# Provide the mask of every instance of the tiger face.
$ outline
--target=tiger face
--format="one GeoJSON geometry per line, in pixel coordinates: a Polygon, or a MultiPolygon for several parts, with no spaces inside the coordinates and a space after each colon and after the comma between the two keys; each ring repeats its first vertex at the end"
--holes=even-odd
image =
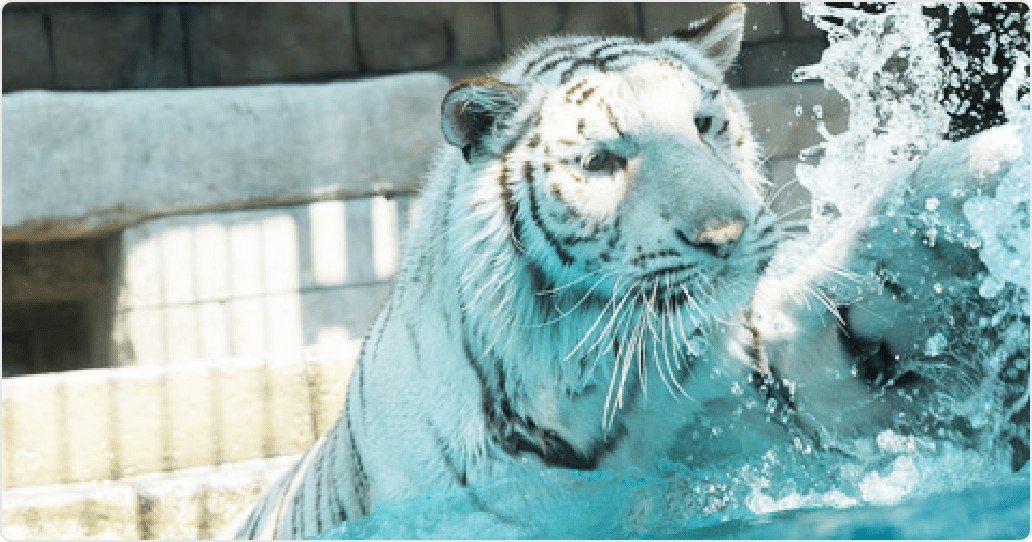
{"type": "Polygon", "coordinates": [[[602,302],[625,294],[645,296],[652,310],[661,312],[691,306],[692,317],[700,321],[744,299],[774,244],[774,220],[765,212],[760,192],[757,152],[742,105],[721,81],[720,71],[737,53],[741,12],[732,8],[714,23],[702,43],[686,36],[646,44],[623,38],[585,40],[575,37],[551,41],[529,61],[518,57],[496,76],[457,83],[442,102],[442,126],[447,141],[460,149],[473,184],[461,197],[470,198],[466,206],[485,219],[476,227],[501,231],[516,258],[522,259],[535,279],[537,293],[567,289],[573,299],[595,296],[602,302]]]}

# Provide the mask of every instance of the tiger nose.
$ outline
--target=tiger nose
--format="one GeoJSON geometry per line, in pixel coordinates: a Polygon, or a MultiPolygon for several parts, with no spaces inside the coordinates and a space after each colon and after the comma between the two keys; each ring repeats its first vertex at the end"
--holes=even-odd
{"type": "Polygon", "coordinates": [[[694,232],[689,234],[679,229],[674,233],[680,241],[694,248],[708,252],[717,257],[723,258],[727,257],[744,232],[747,223],[745,219],[734,217],[712,217],[702,222],[694,232]]]}

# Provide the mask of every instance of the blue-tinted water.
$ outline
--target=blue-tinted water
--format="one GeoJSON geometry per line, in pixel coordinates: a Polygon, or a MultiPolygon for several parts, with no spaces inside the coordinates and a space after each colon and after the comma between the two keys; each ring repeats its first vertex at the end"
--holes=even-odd
{"type": "Polygon", "coordinates": [[[508,480],[477,491],[459,490],[438,491],[400,504],[381,506],[374,515],[355,521],[320,538],[326,539],[345,538],[380,539],[624,539],[968,539],[1024,539],[1030,535],[1030,483],[1027,472],[1005,477],[992,484],[981,484],[960,490],[908,496],[888,504],[850,503],[844,494],[806,495],[784,510],[765,513],[738,507],[725,498],[725,508],[686,518],[686,511],[693,508],[673,501],[699,498],[693,490],[677,493],[669,481],[631,476],[625,478],[605,475],[576,488],[557,482],[548,490],[539,483],[531,490],[515,491],[517,487],[525,487],[524,481],[508,480]]]}
{"type": "Polygon", "coordinates": [[[1028,474],[1022,474],[993,485],[974,487],[959,491],[937,493],[919,498],[906,499],[891,506],[865,505],[842,509],[802,509],[783,512],[749,522],[731,531],[704,529],[686,533],[685,538],[797,539],[956,539],[960,540],[1025,539],[1030,535],[1030,490],[1028,474]]]}

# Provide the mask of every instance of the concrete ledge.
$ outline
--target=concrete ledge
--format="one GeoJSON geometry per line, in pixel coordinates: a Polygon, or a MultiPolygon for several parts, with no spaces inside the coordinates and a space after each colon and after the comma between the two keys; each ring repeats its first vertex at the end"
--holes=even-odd
{"type": "Polygon", "coordinates": [[[165,474],[133,477],[114,482],[55,485],[7,490],[3,492],[3,535],[8,539],[169,539],[176,540],[215,538],[297,459],[295,455],[183,470],[165,474]]]}
{"type": "Polygon", "coordinates": [[[445,77],[432,73],[415,73],[344,83],[96,93],[31,91],[3,95],[3,240],[41,240],[101,234],[146,218],[193,211],[238,209],[411,191],[418,187],[441,140],[438,118],[439,102],[450,85],[445,77]]]}
{"type": "Polygon", "coordinates": [[[120,479],[131,476],[293,454],[307,450],[333,423],[343,405],[351,369],[359,352],[359,341],[311,347],[294,354],[167,366],[97,369],[3,379],[3,485],[4,489],[120,479]]]}
{"type": "Polygon", "coordinates": [[[3,492],[3,535],[8,540],[31,539],[69,540],[76,539],[140,539],[140,521],[136,492],[130,485],[117,483],[68,486],[51,486],[3,492]]]}

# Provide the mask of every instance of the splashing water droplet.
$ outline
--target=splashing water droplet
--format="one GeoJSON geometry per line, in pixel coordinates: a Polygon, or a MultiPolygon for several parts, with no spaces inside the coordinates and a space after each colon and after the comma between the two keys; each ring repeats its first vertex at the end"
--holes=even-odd
{"type": "Polygon", "coordinates": [[[924,352],[925,356],[935,357],[940,355],[944,352],[948,342],[945,336],[941,333],[938,333],[928,338],[925,345],[924,352]]]}
{"type": "Polygon", "coordinates": [[[995,275],[987,275],[983,281],[979,289],[979,294],[986,299],[993,299],[1000,293],[1005,285],[1004,281],[995,275]]]}

